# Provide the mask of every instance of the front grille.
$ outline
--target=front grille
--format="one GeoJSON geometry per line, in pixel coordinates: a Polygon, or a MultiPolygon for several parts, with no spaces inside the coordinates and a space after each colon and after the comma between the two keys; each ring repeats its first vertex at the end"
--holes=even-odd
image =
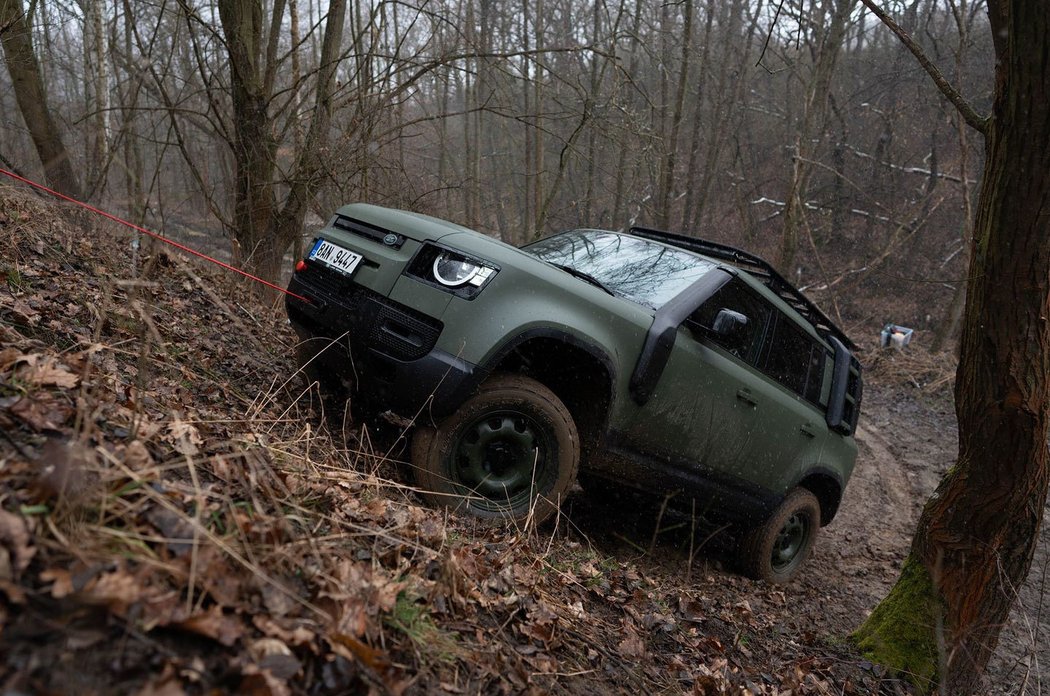
{"type": "Polygon", "coordinates": [[[307,269],[299,274],[300,279],[310,286],[334,298],[339,298],[349,293],[354,294],[357,290],[367,292],[365,288],[352,282],[349,277],[315,262],[307,262],[307,269]]]}
{"type": "Polygon", "coordinates": [[[331,226],[366,238],[376,242],[380,242],[395,249],[401,249],[406,239],[404,235],[398,234],[386,229],[374,226],[339,214],[331,226]]]}
{"type": "Polygon", "coordinates": [[[321,316],[314,319],[321,324],[323,332],[332,335],[348,334],[351,340],[395,359],[405,361],[416,360],[428,354],[434,347],[443,327],[440,321],[405,305],[393,301],[352,281],[348,278],[319,264],[309,263],[307,269],[296,274],[295,278],[307,292],[327,301],[328,305],[321,316]]]}

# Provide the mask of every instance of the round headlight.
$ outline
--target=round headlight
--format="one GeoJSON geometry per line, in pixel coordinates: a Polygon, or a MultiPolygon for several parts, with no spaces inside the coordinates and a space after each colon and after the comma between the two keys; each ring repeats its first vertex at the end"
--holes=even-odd
{"type": "Polygon", "coordinates": [[[454,287],[467,283],[480,271],[481,267],[463,258],[443,251],[435,260],[433,266],[433,273],[436,280],[445,286],[454,287]]]}

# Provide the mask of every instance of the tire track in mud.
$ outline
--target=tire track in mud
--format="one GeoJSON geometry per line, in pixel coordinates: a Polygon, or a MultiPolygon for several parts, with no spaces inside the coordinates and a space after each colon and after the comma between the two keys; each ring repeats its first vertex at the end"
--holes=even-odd
{"type": "Polygon", "coordinates": [[[859,450],[856,467],[845,493],[838,513],[831,525],[823,529],[808,570],[804,570],[800,582],[807,592],[819,593],[827,600],[815,620],[820,624],[830,619],[836,624],[832,630],[840,634],[847,634],[857,627],[891,587],[907,553],[917,514],[915,486],[902,457],[893,452],[892,443],[877,423],[863,423],[856,434],[859,450]]]}
{"type": "MultiPolygon", "coordinates": [[[[848,588],[839,605],[825,608],[827,616],[841,619],[840,633],[852,632],[892,587],[909,548],[921,509],[947,468],[954,462],[957,450],[957,430],[950,402],[934,403],[932,399],[898,387],[875,385],[866,393],[866,406],[857,435],[859,450],[857,465],[836,519],[823,533],[804,583],[816,591],[837,585],[848,588]]],[[[987,672],[989,696],[1044,694],[1050,681],[1050,530],[1044,522],[1028,579],[1018,592],[1018,599],[987,672]]],[[[1044,519],[1050,520],[1050,503],[1044,519]]]]}

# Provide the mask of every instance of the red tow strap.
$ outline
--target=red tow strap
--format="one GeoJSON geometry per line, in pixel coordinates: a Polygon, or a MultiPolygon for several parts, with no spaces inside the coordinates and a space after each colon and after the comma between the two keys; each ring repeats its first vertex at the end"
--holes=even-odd
{"type": "Polygon", "coordinates": [[[91,212],[106,218],[193,255],[199,257],[268,287],[310,304],[310,300],[279,286],[182,244],[104,211],[7,170],[0,168],[0,173],[63,200],[74,204],[91,212]]]}

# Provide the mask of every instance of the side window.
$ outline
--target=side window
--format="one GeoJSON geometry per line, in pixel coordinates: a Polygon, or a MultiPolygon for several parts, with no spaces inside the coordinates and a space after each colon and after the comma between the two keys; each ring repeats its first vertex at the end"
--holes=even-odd
{"type": "Polygon", "coordinates": [[[771,340],[765,366],[765,371],[783,385],[812,403],[819,405],[823,381],[824,365],[826,351],[809,336],[784,317],[778,317],[771,340]]]}
{"type": "Polygon", "coordinates": [[[751,364],[756,364],[760,353],[766,328],[773,309],[765,302],[757,297],[739,280],[734,278],[720,289],[690,316],[686,323],[691,327],[733,355],[751,364]],[[737,317],[736,323],[720,332],[716,331],[716,319],[722,310],[736,313],[746,320],[742,324],[737,317]]]}

